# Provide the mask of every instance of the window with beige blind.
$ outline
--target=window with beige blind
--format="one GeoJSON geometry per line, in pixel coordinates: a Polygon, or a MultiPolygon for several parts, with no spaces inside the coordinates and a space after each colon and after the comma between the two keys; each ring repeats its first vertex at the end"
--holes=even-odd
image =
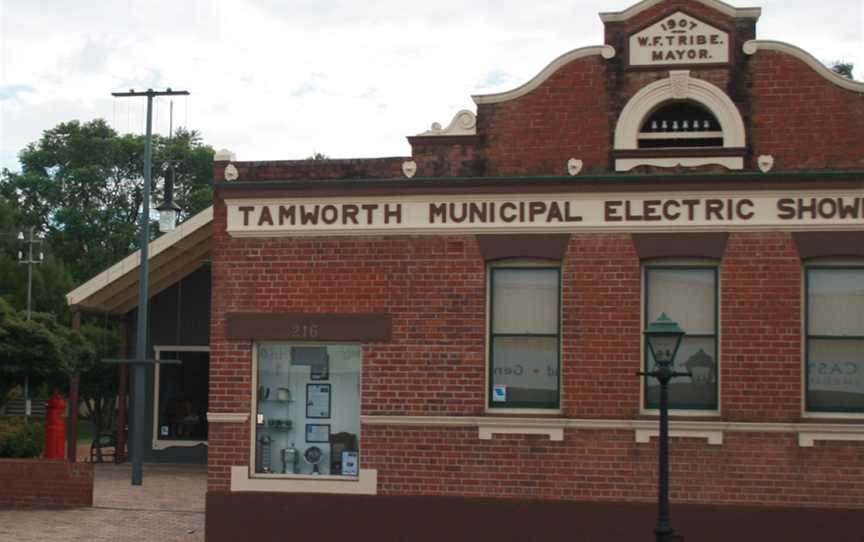
{"type": "MultiPolygon", "coordinates": [[[[716,410],[718,406],[718,277],[717,268],[713,266],[658,266],[645,266],[645,324],[655,321],[663,313],[676,322],[686,332],[674,361],[674,370],[682,372],[689,372],[692,376],[675,378],[669,383],[669,406],[673,409],[700,410],[716,410]]],[[[647,377],[644,381],[644,407],[650,409],[659,408],[659,384],[656,379],[647,377]]],[[[643,345],[646,371],[654,370],[654,361],[647,345],[643,345]]]]}
{"type": "Polygon", "coordinates": [[[488,404],[490,408],[546,408],[555,409],[559,408],[560,338],[560,269],[556,267],[491,267],[490,272],[490,334],[489,347],[490,371],[488,404]]]}
{"type": "Polygon", "coordinates": [[[814,266],[805,268],[806,307],[806,410],[817,412],[864,412],[864,267],[821,267],[814,266]]]}

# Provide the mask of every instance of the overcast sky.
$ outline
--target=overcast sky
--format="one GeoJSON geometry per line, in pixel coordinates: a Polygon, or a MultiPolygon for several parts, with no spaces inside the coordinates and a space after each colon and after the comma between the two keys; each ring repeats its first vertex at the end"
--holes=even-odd
{"type": "MultiPolygon", "coordinates": [[[[634,0],[440,0],[416,3],[403,0],[78,0],[0,0],[0,166],[18,170],[17,152],[59,122],[103,117],[119,132],[143,133],[145,99],[113,99],[111,91],[175,88],[191,91],[191,97],[174,99],[175,123],[201,132],[206,143],[235,151],[239,160],[299,159],[319,151],[336,158],[410,155],[406,137],[423,131],[436,121],[446,126],[459,109],[476,109],[469,95],[507,90],[527,81],[557,56],[574,48],[603,43],[599,12],[625,10],[634,0]]],[[[734,5],[763,7],[757,37],[786,41],[805,49],[825,63],[842,60],[854,63],[856,80],[864,79],[864,0],[762,0],[734,5]]],[[[166,97],[156,104],[155,132],[168,134],[168,102],[166,97]]]]}

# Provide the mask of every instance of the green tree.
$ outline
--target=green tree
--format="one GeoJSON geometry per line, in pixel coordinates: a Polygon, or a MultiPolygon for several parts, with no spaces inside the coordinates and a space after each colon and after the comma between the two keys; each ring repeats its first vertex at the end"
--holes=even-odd
{"type": "MultiPolygon", "coordinates": [[[[64,263],[75,283],[80,283],[124,257],[138,247],[137,222],[142,208],[144,137],[137,135],[119,135],[102,119],[87,122],[70,121],[45,131],[39,140],[28,145],[18,156],[23,168],[18,172],[3,171],[0,177],[0,195],[17,208],[22,224],[35,226],[47,234],[48,252],[64,263]]],[[[179,129],[171,139],[153,136],[153,194],[161,199],[164,164],[171,160],[176,170],[175,199],[182,208],[181,221],[211,204],[212,148],[203,144],[197,132],[179,129]]]]}
{"type": "Polygon", "coordinates": [[[854,79],[853,75],[854,65],[855,64],[847,62],[839,61],[835,61],[831,67],[831,70],[838,74],[842,76],[850,79],[854,79]]]}
{"type": "Polygon", "coordinates": [[[31,319],[27,320],[23,312],[17,311],[4,299],[0,298],[0,406],[6,402],[9,392],[24,381],[25,376],[29,376],[34,387],[42,383],[53,382],[70,365],[78,362],[74,359],[63,359],[67,356],[74,356],[78,354],[78,348],[87,349],[79,342],[68,342],[73,331],[58,324],[53,316],[45,313],[33,313],[31,319]]]}

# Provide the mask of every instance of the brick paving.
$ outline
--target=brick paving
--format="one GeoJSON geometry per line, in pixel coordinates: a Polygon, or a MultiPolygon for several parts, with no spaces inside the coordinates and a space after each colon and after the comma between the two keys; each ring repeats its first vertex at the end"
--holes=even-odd
{"type": "Polygon", "coordinates": [[[104,541],[119,542],[146,541],[173,542],[204,542],[206,467],[194,465],[144,465],[143,486],[131,486],[131,465],[100,464],[95,467],[94,507],[65,510],[0,510],[0,542],[65,542],[104,541]]]}

